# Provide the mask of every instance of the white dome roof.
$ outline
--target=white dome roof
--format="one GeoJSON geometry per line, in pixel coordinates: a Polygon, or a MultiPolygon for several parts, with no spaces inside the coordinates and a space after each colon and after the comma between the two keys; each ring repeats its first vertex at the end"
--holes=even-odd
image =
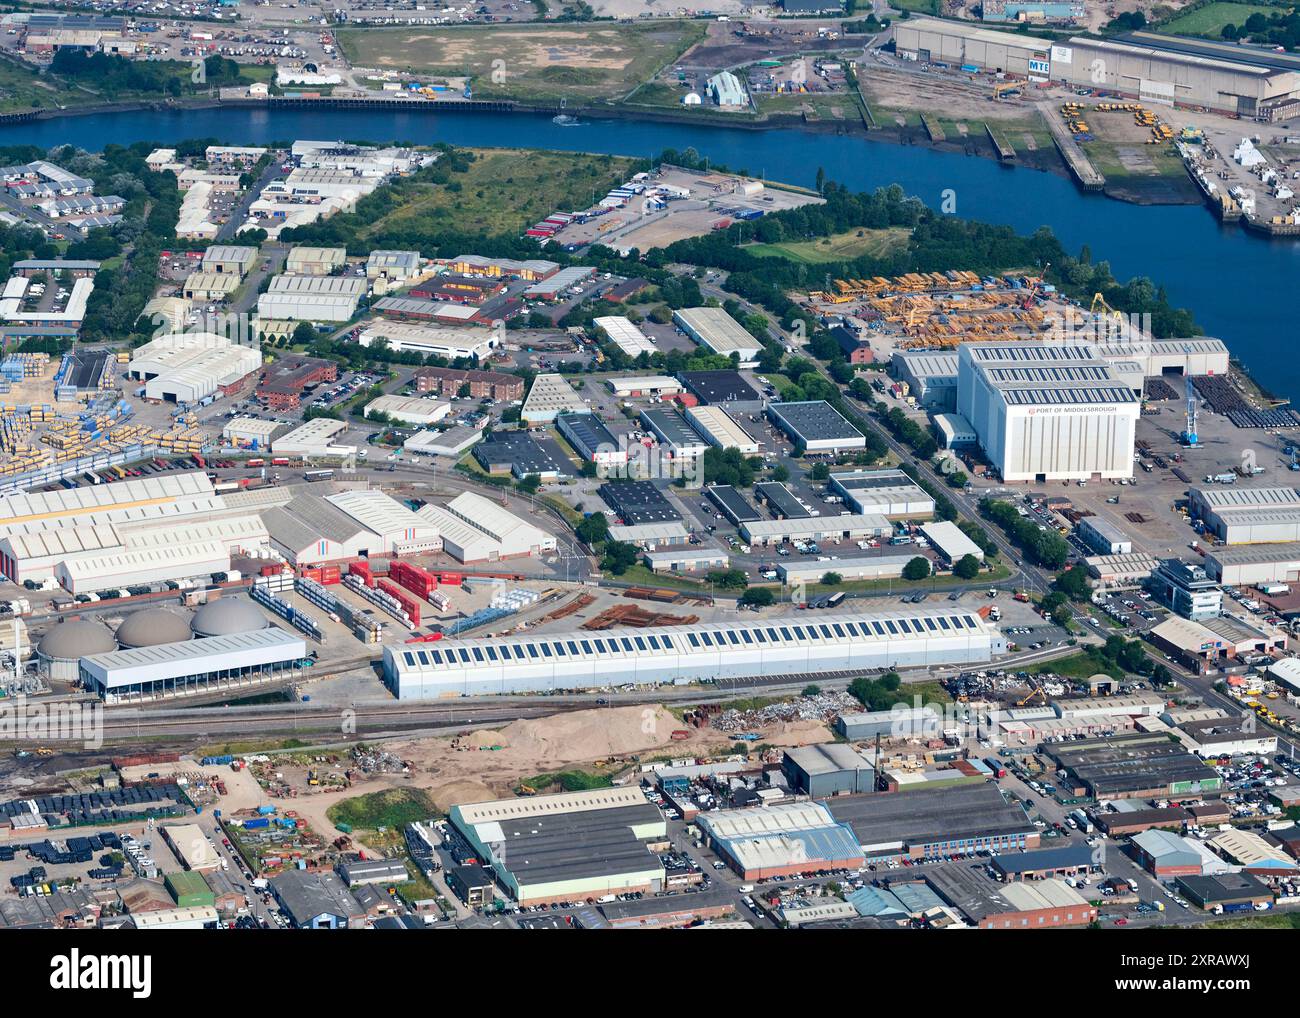
{"type": "Polygon", "coordinates": [[[201,607],[195,614],[191,622],[191,628],[195,635],[202,637],[222,636],[255,631],[267,628],[269,622],[251,601],[236,597],[225,597],[201,607]]]}
{"type": "Polygon", "coordinates": [[[50,659],[73,660],[85,656],[109,652],[117,649],[117,644],[109,630],[101,624],[87,620],[75,620],[55,625],[40,641],[37,648],[39,656],[50,659]]]}
{"type": "Polygon", "coordinates": [[[134,612],[123,621],[116,633],[118,643],[125,648],[136,648],[188,641],[192,635],[187,620],[174,612],[161,608],[151,608],[134,612]]]}

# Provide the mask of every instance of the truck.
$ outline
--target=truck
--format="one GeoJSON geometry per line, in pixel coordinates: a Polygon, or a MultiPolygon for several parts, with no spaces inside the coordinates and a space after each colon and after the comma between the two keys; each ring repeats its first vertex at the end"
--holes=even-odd
{"type": "Polygon", "coordinates": [[[1222,484],[1226,485],[1235,483],[1238,475],[1233,471],[1228,471],[1219,474],[1207,475],[1205,478],[1205,483],[1222,484]]]}

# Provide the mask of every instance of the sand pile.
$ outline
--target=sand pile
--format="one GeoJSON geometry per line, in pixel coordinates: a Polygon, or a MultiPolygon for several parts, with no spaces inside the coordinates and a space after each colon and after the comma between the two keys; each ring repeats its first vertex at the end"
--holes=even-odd
{"type": "Polygon", "coordinates": [[[526,719],[513,722],[499,733],[504,743],[513,751],[536,760],[586,761],[613,755],[625,755],[663,746],[671,742],[671,733],[682,726],[677,718],[659,706],[633,706],[572,712],[541,719],[526,719]]]}
{"type": "Polygon", "coordinates": [[[792,747],[833,741],[834,736],[824,723],[816,720],[801,720],[777,723],[762,730],[762,741],[771,745],[792,747]]]}
{"type": "Polygon", "coordinates": [[[482,782],[467,778],[433,785],[427,790],[438,808],[445,812],[455,805],[492,800],[499,797],[498,793],[482,782]]]}
{"type": "Polygon", "coordinates": [[[461,737],[461,744],[474,749],[485,749],[495,746],[504,746],[509,744],[503,731],[483,730],[477,730],[461,737]]]}

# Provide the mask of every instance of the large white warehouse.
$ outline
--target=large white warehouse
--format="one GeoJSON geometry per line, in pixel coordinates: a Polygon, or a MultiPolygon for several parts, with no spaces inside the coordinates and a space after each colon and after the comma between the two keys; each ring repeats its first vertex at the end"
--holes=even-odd
{"type": "Polygon", "coordinates": [[[380,539],[368,549],[369,554],[410,554],[442,550],[437,528],[409,508],[378,489],[361,489],[344,491],[326,497],[329,502],[362,525],[380,539]]]}
{"type": "Polygon", "coordinates": [[[384,679],[399,700],[418,700],[458,694],[481,694],[587,688],[733,677],[786,675],[987,662],[1007,648],[1003,636],[974,612],[937,608],[875,615],[825,615],[812,620],[775,619],[660,628],[543,634],[418,646],[386,646],[384,653],[384,679]]]}
{"type": "Polygon", "coordinates": [[[722,308],[710,307],[699,307],[676,310],[673,315],[675,324],[695,342],[724,357],[736,354],[741,365],[752,364],[762,350],[762,344],[722,308]]]}
{"type": "Polygon", "coordinates": [[[217,636],[204,639],[92,654],[81,659],[79,671],[82,682],[110,702],[197,693],[213,688],[229,688],[249,682],[294,677],[307,653],[305,641],[301,637],[275,627],[245,633],[217,636]]]}
{"type": "Polygon", "coordinates": [[[362,277],[351,277],[308,275],[279,275],[272,278],[269,289],[258,298],[258,317],[264,320],[287,320],[343,322],[349,320],[355,313],[359,301],[367,292],[367,281],[362,277]]]}
{"type": "Polygon", "coordinates": [[[260,369],[263,360],[260,351],[252,347],[232,343],[228,337],[213,333],[180,333],[159,337],[135,350],[126,373],[132,378],[145,381],[145,397],[152,400],[181,403],[192,403],[219,392],[228,393],[236,391],[260,369]]]}
{"type": "Polygon", "coordinates": [[[425,355],[441,356],[451,360],[462,358],[474,358],[485,362],[497,344],[497,333],[487,328],[474,326],[458,327],[435,326],[391,321],[379,318],[364,326],[357,339],[359,346],[366,347],[382,340],[394,351],[413,351],[425,355]]]}
{"type": "Polygon", "coordinates": [[[274,547],[297,566],[376,555],[441,551],[442,542],[435,525],[379,490],[346,491],[326,496],[308,493],[298,495],[286,505],[267,509],[263,517],[274,547]]]}
{"type": "Polygon", "coordinates": [[[1086,480],[1131,477],[1139,401],[1092,347],[1049,343],[1021,342],[964,344],[959,349],[957,410],[974,428],[983,451],[1004,481],[1086,480]]]}
{"type": "Polygon", "coordinates": [[[476,493],[466,492],[457,496],[444,507],[428,504],[419,509],[416,515],[435,528],[441,537],[444,550],[462,563],[497,560],[555,551],[557,546],[555,537],[508,511],[498,504],[476,493]]]}
{"type": "Polygon", "coordinates": [[[1244,544],[1294,542],[1300,541],[1300,489],[1289,487],[1252,488],[1234,485],[1220,488],[1193,488],[1188,492],[1192,514],[1202,520],[1210,530],[1226,544],[1244,544]]]}
{"type": "Polygon", "coordinates": [[[268,534],[255,513],[215,494],[206,473],[195,472],[134,479],[91,487],[12,495],[0,499],[0,572],[15,582],[56,578],[74,592],[95,591],[145,580],[138,577],[164,569],[160,579],[180,579],[228,569],[230,553],[239,550],[253,554],[268,547],[268,534]],[[170,549],[171,557],[164,566],[158,557],[163,549],[170,549]]]}

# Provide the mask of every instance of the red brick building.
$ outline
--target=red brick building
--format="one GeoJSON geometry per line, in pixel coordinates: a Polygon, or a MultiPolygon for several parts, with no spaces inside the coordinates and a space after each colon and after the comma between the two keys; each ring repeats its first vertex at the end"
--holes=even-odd
{"type": "Polygon", "coordinates": [[[265,401],[271,409],[284,410],[297,409],[301,404],[302,392],[306,387],[317,384],[336,381],[338,377],[338,367],[335,362],[318,358],[288,357],[273,363],[266,368],[255,391],[255,396],[265,401]]]}
{"type": "Polygon", "coordinates": [[[479,305],[492,298],[506,292],[507,288],[506,283],[501,280],[483,276],[470,276],[450,274],[436,277],[412,289],[411,297],[466,304],[479,305]]]}
{"type": "Polygon", "coordinates": [[[469,394],[476,399],[488,397],[499,400],[511,400],[522,399],[524,392],[524,380],[518,376],[499,372],[429,367],[424,367],[415,372],[414,379],[417,391],[421,393],[433,393],[446,396],[457,396],[462,385],[469,384],[469,394]]]}
{"type": "Polygon", "coordinates": [[[829,331],[848,359],[850,364],[857,365],[868,365],[874,363],[874,353],[869,343],[851,330],[842,326],[836,326],[829,331]]]}

